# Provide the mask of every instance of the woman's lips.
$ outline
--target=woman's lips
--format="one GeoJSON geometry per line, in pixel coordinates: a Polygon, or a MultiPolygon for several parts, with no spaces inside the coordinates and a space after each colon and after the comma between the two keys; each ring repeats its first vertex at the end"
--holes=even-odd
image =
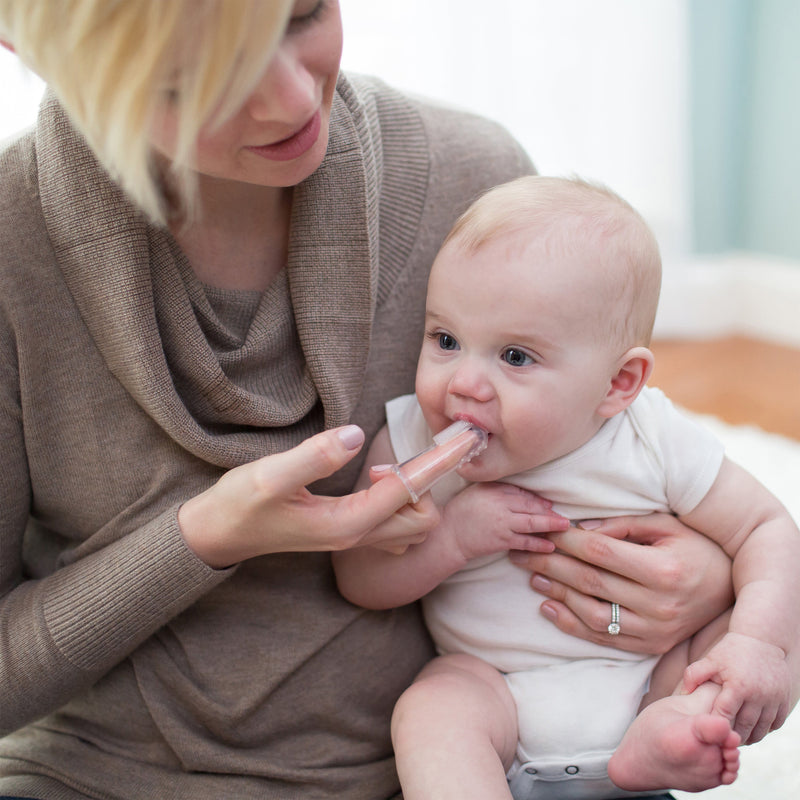
{"type": "Polygon", "coordinates": [[[288,161],[299,157],[311,149],[318,139],[321,129],[321,110],[317,111],[305,125],[295,133],[285,139],[268,145],[254,146],[247,147],[246,149],[266,159],[277,161],[288,161]]]}

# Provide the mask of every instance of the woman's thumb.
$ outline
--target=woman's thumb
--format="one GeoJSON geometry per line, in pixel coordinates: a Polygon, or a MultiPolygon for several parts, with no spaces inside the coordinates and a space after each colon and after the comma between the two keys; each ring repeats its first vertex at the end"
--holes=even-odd
{"type": "Polygon", "coordinates": [[[304,486],[331,475],[350,461],[360,451],[365,439],[364,432],[357,425],[349,425],[321,432],[309,438],[290,450],[280,455],[280,465],[271,458],[265,460],[265,466],[280,468],[281,483],[288,487],[304,486]]]}

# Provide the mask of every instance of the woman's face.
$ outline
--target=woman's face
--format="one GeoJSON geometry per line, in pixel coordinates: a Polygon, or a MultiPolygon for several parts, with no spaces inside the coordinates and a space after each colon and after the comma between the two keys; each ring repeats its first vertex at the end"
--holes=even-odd
{"type": "MultiPolygon", "coordinates": [[[[314,172],[322,162],[327,148],[331,108],[339,67],[342,48],[342,26],[338,0],[296,0],[288,26],[267,69],[255,89],[240,109],[222,125],[203,127],[198,138],[194,167],[201,175],[264,186],[283,187],[296,185],[314,172]]],[[[174,151],[175,113],[167,107],[154,127],[151,140],[154,147],[169,159],[174,151]]]]}

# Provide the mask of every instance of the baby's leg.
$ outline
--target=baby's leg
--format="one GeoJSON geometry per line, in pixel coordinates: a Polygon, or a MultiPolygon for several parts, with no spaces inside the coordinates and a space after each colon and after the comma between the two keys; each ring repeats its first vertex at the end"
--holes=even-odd
{"type": "Polygon", "coordinates": [[[631,791],[643,791],[651,789],[674,789],[695,792],[734,782],[738,771],[740,737],[732,729],[726,718],[709,712],[721,687],[711,683],[704,684],[689,695],[679,694],[683,671],[690,662],[706,651],[726,632],[729,615],[724,615],[708,625],[695,638],[680,645],[661,659],[652,677],[650,690],[643,703],[644,707],[629,728],[609,763],[609,777],[621,788],[631,791]],[[675,693],[665,697],[667,686],[672,686],[675,693]]]}
{"type": "Polygon", "coordinates": [[[513,761],[517,742],[517,722],[514,702],[501,674],[485,662],[469,655],[455,654],[435,659],[425,667],[412,685],[399,699],[392,718],[392,736],[404,800],[441,800],[445,798],[487,800],[511,798],[505,776],[513,761]]]}

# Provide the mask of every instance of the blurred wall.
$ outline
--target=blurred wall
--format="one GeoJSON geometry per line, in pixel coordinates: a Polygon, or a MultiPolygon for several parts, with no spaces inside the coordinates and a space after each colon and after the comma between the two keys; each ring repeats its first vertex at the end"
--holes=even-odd
{"type": "Polygon", "coordinates": [[[800,4],[795,0],[690,0],[689,4],[694,248],[701,253],[746,250],[800,260],[800,52],[800,4]]]}
{"type": "Polygon", "coordinates": [[[548,174],[577,174],[607,183],[634,204],[652,224],[667,257],[685,254],[691,240],[687,0],[491,0],[404,0],[400,2],[341,0],[345,34],[343,67],[379,75],[395,86],[482,113],[503,123],[525,147],[541,172],[548,174]]]}

